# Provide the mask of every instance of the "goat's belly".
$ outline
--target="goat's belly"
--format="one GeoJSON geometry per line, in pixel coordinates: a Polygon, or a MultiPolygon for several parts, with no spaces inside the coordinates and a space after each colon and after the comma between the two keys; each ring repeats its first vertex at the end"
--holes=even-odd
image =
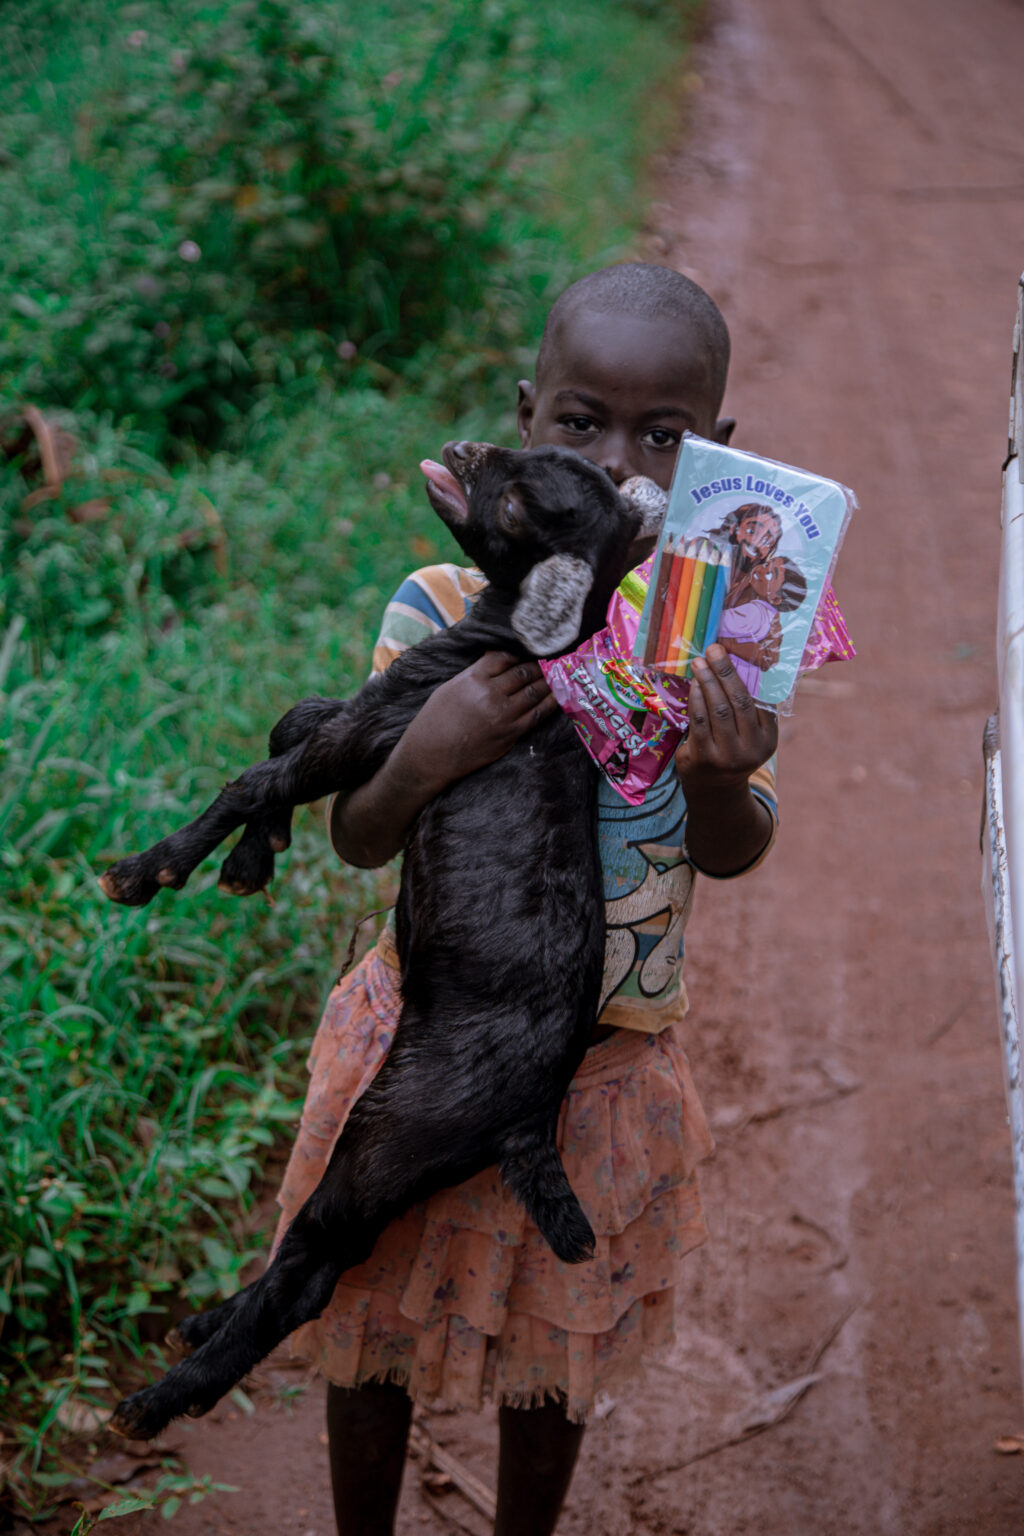
{"type": "Polygon", "coordinates": [[[546,743],[521,743],[496,764],[453,785],[424,811],[406,853],[398,913],[398,939],[406,1001],[433,1016],[507,1012],[543,1019],[555,1010],[570,1033],[591,1027],[599,993],[604,941],[603,893],[596,844],[596,778],[574,737],[564,750],[564,735],[546,743]]]}

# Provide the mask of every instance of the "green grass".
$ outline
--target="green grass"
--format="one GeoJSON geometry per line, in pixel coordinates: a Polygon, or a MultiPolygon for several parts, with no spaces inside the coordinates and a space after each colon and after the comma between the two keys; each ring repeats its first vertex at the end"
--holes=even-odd
{"type": "MultiPolygon", "coordinates": [[[[233,19],[231,6],[12,3],[0,10],[0,106],[14,126],[0,161],[0,353],[10,384],[0,403],[0,443],[24,402],[62,409],[78,438],[75,470],[58,499],[24,505],[38,478],[28,461],[0,462],[0,1103],[0,1370],[10,1497],[39,1509],[59,1483],[68,1403],[111,1405],[127,1354],[155,1366],[161,1308],[230,1294],[254,1246],[241,1233],[270,1145],[286,1140],[298,1114],[307,1041],[357,916],[390,900],[395,873],[344,870],[328,851],[318,811],[300,813],[269,902],[220,897],[212,859],[183,892],[130,912],[101,898],[96,872],[191,817],[241,765],[263,754],[268,726],[303,693],[347,693],[364,677],[382,605],[410,567],[459,555],[424,500],[417,462],[453,434],[513,440],[514,379],[528,370],[548,302],[580,270],[623,254],[638,216],[638,174],[666,119],[662,85],[682,66],[677,12],[591,0],[540,13],[514,0],[454,7],[397,0],[366,10],[308,0],[288,6],[289,22],[317,46],[344,46],[344,76],[366,168],[384,151],[401,171],[381,219],[438,222],[439,198],[479,228],[440,276],[413,347],[395,340],[408,297],[396,292],[343,321],[359,330],[356,358],[337,357],[338,316],[325,326],[311,267],[277,308],[261,300],[265,271],[238,229],[222,231],[224,259],[238,262],[237,295],[214,280],[191,317],[271,358],[240,372],[200,358],[194,395],[160,401],[138,287],[139,226],[120,214],[143,206],[145,176],[170,153],[128,110],[143,86],[151,108],[180,112],[172,56],[186,21],[214,40],[233,19]],[[442,113],[448,185],[418,206],[415,190],[432,175],[425,146],[442,113]],[[123,125],[124,152],[94,152],[104,122],[123,125]],[[219,426],[190,436],[187,399],[219,426]],[[117,361],[117,390],[101,389],[103,357],[117,361]],[[95,520],[75,520],[83,502],[100,507],[95,520]],[[466,140],[468,107],[485,119],[466,140]]],[[[194,164],[163,211],[149,212],[156,244],[172,239],[194,164]]],[[[310,64],[303,110],[317,113],[320,64],[310,64]]],[[[248,10],[279,23],[282,8],[261,0],[248,10]]],[[[299,189],[315,203],[315,176],[299,189]]]]}

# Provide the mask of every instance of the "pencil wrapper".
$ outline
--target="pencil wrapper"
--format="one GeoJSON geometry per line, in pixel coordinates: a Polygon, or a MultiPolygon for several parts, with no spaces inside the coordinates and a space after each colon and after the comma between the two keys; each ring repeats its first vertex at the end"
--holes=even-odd
{"type": "Polygon", "coordinates": [[[823,613],[834,564],[856,500],[846,487],[810,472],[685,434],[634,645],[633,660],[665,681],[692,677],[692,662],[715,641],[724,646],[749,692],[762,707],[788,714],[811,639],[823,613]]]}
{"type": "MultiPolygon", "coordinates": [[[[646,666],[634,657],[640,623],[652,582],[656,555],[628,574],[611,599],[605,627],[570,655],[539,663],[558,703],[569,716],[587,750],[619,795],[632,805],[640,804],[651,786],[672,767],[674,754],[686,732],[689,681],[646,666]]],[[[838,603],[828,587],[811,627],[800,671],[807,671],[855,655],[838,603]]],[[[712,623],[713,606],[709,606],[708,627],[712,623]]]]}

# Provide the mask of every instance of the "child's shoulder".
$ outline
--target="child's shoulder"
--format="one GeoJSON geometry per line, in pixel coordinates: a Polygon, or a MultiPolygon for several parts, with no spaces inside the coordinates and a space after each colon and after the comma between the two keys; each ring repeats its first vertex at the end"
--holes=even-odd
{"type": "Polygon", "coordinates": [[[397,654],[430,635],[450,626],[465,616],[472,602],[487,583],[480,570],[458,566],[452,563],[442,563],[417,569],[404,579],[387,605],[374,653],[374,670],[383,670],[397,654]]]}

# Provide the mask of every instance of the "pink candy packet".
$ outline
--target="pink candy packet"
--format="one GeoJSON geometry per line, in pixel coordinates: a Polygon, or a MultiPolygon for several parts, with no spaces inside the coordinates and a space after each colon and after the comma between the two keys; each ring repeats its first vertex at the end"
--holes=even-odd
{"type": "MultiPolygon", "coordinates": [[[[653,564],[653,555],[623,580],[609,604],[607,625],[574,653],[539,664],[560,707],[568,714],[587,749],[618,793],[630,804],[641,804],[647,790],[659,777],[685,734],[689,682],[647,668],[632,655],[653,564]]],[[[852,659],[856,653],[831,585],[826,586],[812,624],[798,670],[801,675],[830,661],[852,659]]]]}

